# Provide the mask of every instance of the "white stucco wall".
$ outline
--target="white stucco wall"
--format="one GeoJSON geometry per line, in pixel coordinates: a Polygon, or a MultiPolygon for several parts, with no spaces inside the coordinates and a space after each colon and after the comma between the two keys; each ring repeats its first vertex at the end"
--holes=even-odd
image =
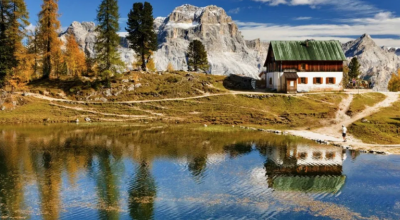
{"type": "MultiPolygon", "coordinates": [[[[304,77],[308,78],[308,84],[298,84],[297,88],[298,92],[322,91],[333,91],[342,90],[343,72],[297,72],[300,79],[304,77]],[[316,77],[322,77],[322,84],[314,84],[312,79],[316,77]],[[326,84],[326,78],[336,78],[336,84],[326,84]]],[[[284,90],[284,83],[286,82],[283,75],[283,72],[268,72],[266,75],[266,84],[268,89],[280,91],[284,90]],[[271,77],[273,80],[273,85],[269,84],[271,77]]]]}
{"type": "Polygon", "coordinates": [[[304,77],[308,77],[308,84],[298,84],[298,88],[297,86],[299,92],[319,91],[330,90],[340,90],[342,89],[342,85],[341,83],[343,79],[343,72],[299,72],[297,73],[300,78],[304,77]],[[323,80],[322,84],[313,84],[313,78],[315,78],[316,77],[321,77],[323,80]],[[334,84],[326,84],[326,78],[333,78],[331,77],[336,78],[336,83],[334,84]]]}

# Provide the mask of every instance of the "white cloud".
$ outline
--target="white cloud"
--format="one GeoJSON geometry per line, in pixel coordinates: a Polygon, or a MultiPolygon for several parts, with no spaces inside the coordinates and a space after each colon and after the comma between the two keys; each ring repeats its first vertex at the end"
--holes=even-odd
{"type": "Polygon", "coordinates": [[[36,29],[36,26],[31,24],[30,24],[25,28],[27,31],[32,31],[33,33],[36,29]]]}
{"type": "Polygon", "coordinates": [[[294,20],[310,20],[313,18],[311,17],[296,17],[298,18],[294,18],[294,20]]]}
{"type": "Polygon", "coordinates": [[[391,13],[393,12],[381,12],[377,14],[376,14],[374,18],[378,20],[386,20],[394,17],[395,16],[391,13]]]}
{"type": "Polygon", "coordinates": [[[309,6],[312,8],[316,8],[319,6],[333,6],[334,9],[341,11],[351,11],[360,14],[371,14],[378,13],[380,10],[376,8],[376,7],[365,2],[360,0],[254,0],[252,1],[267,3],[272,6],[276,6],[282,4],[282,5],[297,6],[309,6]]]}
{"type": "Polygon", "coordinates": [[[239,8],[232,9],[227,12],[230,14],[238,14],[240,12],[240,8],[238,7],[239,8]]]}
{"type": "Polygon", "coordinates": [[[353,39],[356,36],[360,36],[365,33],[376,36],[382,36],[385,38],[380,38],[374,39],[378,45],[392,47],[400,47],[400,27],[400,17],[394,17],[391,15],[383,15],[378,13],[376,16],[366,19],[354,19],[342,20],[343,23],[339,24],[319,24],[297,25],[280,25],[264,23],[244,22],[237,22],[238,25],[243,35],[247,39],[251,39],[260,38],[265,41],[278,40],[297,40],[314,39],[319,40],[336,39],[342,42],[346,42],[353,39]],[[399,36],[397,37],[389,38],[385,36],[399,36]]]}

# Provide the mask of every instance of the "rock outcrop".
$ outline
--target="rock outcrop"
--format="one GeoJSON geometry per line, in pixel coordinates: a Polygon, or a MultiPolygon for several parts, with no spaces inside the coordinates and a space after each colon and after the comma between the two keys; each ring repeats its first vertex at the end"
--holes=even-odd
{"type": "Polygon", "coordinates": [[[389,52],[395,53],[397,56],[400,56],[400,48],[389,48],[389,50],[388,48],[389,52]]]}
{"type": "Polygon", "coordinates": [[[393,52],[389,51],[387,48],[383,48],[377,45],[369,35],[365,34],[358,39],[349,42],[343,45],[343,49],[347,58],[349,63],[353,57],[357,57],[361,65],[361,69],[362,73],[361,77],[365,79],[371,79],[375,84],[375,89],[381,91],[387,90],[388,84],[390,80],[392,73],[397,72],[397,70],[400,66],[400,57],[393,52]]]}
{"type": "MultiPolygon", "coordinates": [[[[60,39],[66,44],[66,37],[71,34],[75,35],[76,40],[80,47],[85,53],[88,57],[95,58],[95,53],[94,46],[97,39],[98,34],[95,30],[96,26],[94,22],[83,22],[81,23],[74,21],[68,28],[65,32],[60,35],[60,39]]],[[[135,60],[135,54],[132,50],[128,48],[128,43],[125,37],[121,35],[121,42],[118,48],[118,52],[119,52],[122,60],[126,63],[129,68],[135,60]]]]}
{"type": "MultiPolygon", "coordinates": [[[[268,44],[265,44],[258,40],[246,42],[239,31],[237,26],[230,16],[229,17],[223,9],[216,6],[208,6],[202,8],[190,5],[184,5],[176,8],[167,18],[159,17],[155,19],[154,28],[158,36],[159,47],[154,55],[156,66],[158,70],[166,70],[169,63],[173,65],[176,70],[187,70],[187,61],[186,54],[187,48],[190,42],[195,39],[202,41],[206,48],[210,65],[209,73],[219,75],[239,74],[257,78],[262,67],[267,53],[268,44]]],[[[65,42],[65,36],[69,34],[74,34],[79,44],[89,57],[95,57],[94,46],[96,38],[95,26],[93,22],[75,22],[59,37],[65,42]]],[[[134,52],[128,48],[128,43],[124,36],[121,32],[121,44],[119,51],[124,62],[128,64],[128,68],[134,61],[136,56],[134,52]]]]}
{"type": "MultiPolygon", "coordinates": [[[[187,66],[186,51],[189,44],[192,40],[200,40],[205,45],[208,55],[210,66],[209,73],[220,75],[239,74],[248,76],[257,77],[267,54],[249,48],[231,17],[227,15],[223,9],[216,6],[198,7],[190,5],[183,5],[175,9],[164,21],[159,27],[158,32],[159,48],[155,56],[156,60],[157,69],[161,70],[165,70],[169,62],[177,69],[187,70],[187,66]]],[[[258,49],[261,49],[261,43],[258,49]]]]}

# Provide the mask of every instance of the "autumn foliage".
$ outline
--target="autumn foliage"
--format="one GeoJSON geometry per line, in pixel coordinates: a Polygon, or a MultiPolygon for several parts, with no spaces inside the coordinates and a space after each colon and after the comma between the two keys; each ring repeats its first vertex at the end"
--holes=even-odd
{"type": "Polygon", "coordinates": [[[58,31],[61,26],[59,21],[58,6],[58,0],[43,0],[42,9],[39,15],[39,19],[37,40],[40,51],[42,56],[43,70],[43,78],[49,78],[52,73],[58,75],[62,67],[63,62],[63,58],[61,50],[62,43],[58,37],[58,31]]]}
{"type": "Polygon", "coordinates": [[[400,68],[398,71],[398,74],[392,74],[392,77],[390,81],[389,82],[389,83],[388,87],[389,91],[396,92],[400,91],[400,68]]]}
{"type": "Polygon", "coordinates": [[[76,41],[74,36],[70,34],[67,38],[65,57],[65,61],[67,68],[67,74],[71,76],[80,77],[83,73],[87,71],[86,60],[84,52],[79,49],[79,46],[76,41]]]}

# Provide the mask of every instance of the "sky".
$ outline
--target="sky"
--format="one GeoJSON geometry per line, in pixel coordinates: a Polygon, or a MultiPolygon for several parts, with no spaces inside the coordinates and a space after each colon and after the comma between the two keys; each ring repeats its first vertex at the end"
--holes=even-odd
{"type": "MultiPolygon", "coordinates": [[[[379,46],[400,47],[400,0],[199,0],[147,0],[154,6],[154,17],[166,17],[177,7],[184,4],[190,4],[201,7],[209,5],[216,5],[225,9],[226,11],[238,25],[245,39],[254,39],[259,38],[264,41],[279,40],[297,40],[314,39],[318,40],[335,39],[345,42],[355,39],[366,33],[372,36],[379,46]]],[[[95,21],[97,8],[102,0],[59,0],[59,10],[61,24],[64,30],[74,21],[95,21]]],[[[120,24],[122,33],[126,25],[126,17],[136,0],[118,0],[120,16],[120,24]]],[[[30,21],[34,26],[37,22],[37,14],[39,13],[42,0],[25,0],[30,14],[30,21]]]]}

